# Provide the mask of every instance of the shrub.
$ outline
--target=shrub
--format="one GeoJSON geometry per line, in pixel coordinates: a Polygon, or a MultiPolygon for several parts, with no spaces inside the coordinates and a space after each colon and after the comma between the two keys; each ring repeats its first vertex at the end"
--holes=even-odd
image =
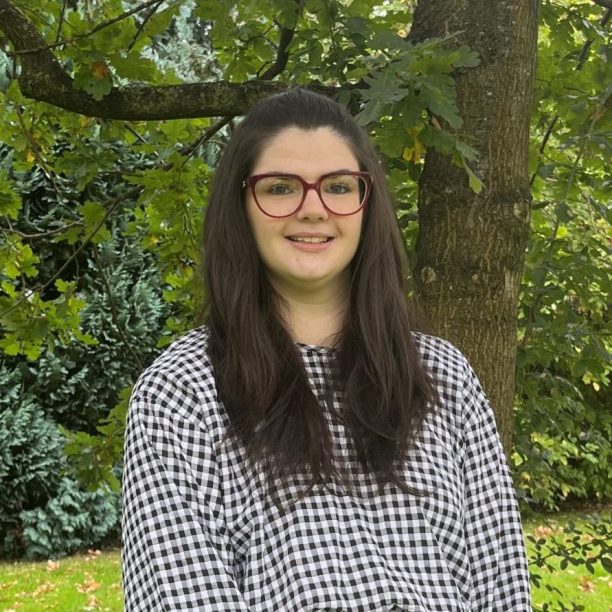
{"type": "MultiPolygon", "coordinates": [[[[97,546],[107,538],[116,536],[119,522],[119,496],[103,488],[91,493],[80,490],[74,480],[65,476],[67,465],[63,452],[65,441],[57,426],[46,416],[31,395],[19,397],[13,393],[8,394],[16,403],[16,407],[4,407],[0,417],[0,535],[0,557],[18,557],[24,554],[29,558],[60,556],[81,548],[97,546]]],[[[0,367],[4,386],[16,377],[15,371],[0,367]]]]}
{"type": "Polygon", "coordinates": [[[97,547],[110,536],[116,536],[119,522],[119,496],[108,491],[85,492],[78,489],[77,485],[72,479],[64,478],[61,482],[55,497],[49,500],[45,507],[25,511],[20,514],[22,524],[25,555],[28,559],[57,557],[66,555],[80,549],[97,547]]]}
{"type": "MultiPolygon", "coordinates": [[[[4,412],[0,415],[0,534],[0,555],[14,556],[22,548],[21,533],[19,516],[21,512],[35,508],[45,503],[49,497],[55,494],[59,482],[62,463],[62,454],[64,441],[56,426],[47,419],[31,397],[27,397],[15,408],[4,408],[4,412]]],[[[8,372],[9,381],[14,373],[8,372]]]]}
{"type": "Polygon", "coordinates": [[[81,313],[81,330],[96,340],[94,345],[88,345],[75,340],[64,346],[56,346],[43,352],[37,362],[31,365],[26,377],[31,392],[41,398],[47,414],[58,423],[69,429],[95,433],[97,424],[118,403],[120,392],[133,383],[145,364],[152,360],[168,308],[162,301],[159,277],[142,251],[128,242],[122,244],[112,241],[97,247],[99,260],[104,270],[96,269],[94,260],[89,260],[89,271],[82,280],[83,288],[81,294],[86,304],[81,313]]]}

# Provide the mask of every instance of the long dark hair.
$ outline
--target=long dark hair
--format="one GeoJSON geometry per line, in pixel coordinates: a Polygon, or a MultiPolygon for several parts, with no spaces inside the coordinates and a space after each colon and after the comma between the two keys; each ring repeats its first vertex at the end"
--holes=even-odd
{"type": "Polygon", "coordinates": [[[205,220],[203,247],[206,293],[206,319],[209,329],[208,348],[215,374],[216,388],[230,420],[229,436],[243,444],[251,460],[262,463],[271,485],[306,473],[310,482],[300,497],[309,493],[313,487],[339,477],[350,491],[353,474],[334,460],[330,435],[322,406],[312,392],[299,350],[282,321],[279,311],[280,299],[269,282],[248,223],[243,186],[264,146],[284,128],[296,127],[307,131],[326,126],[345,139],[363,170],[371,173],[373,190],[365,207],[360,243],[352,263],[349,304],[330,367],[326,392],[329,400],[336,393],[342,398],[342,418],[350,435],[356,464],[380,486],[392,482],[406,492],[416,492],[405,484],[400,466],[411,448],[435,399],[433,386],[421,364],[411,333],[416,325],[406,295],[407,260],[378,154],[364,131],[340,104],[304,89],[294,89],[265,99],[254,106],[229,140],[217,169],[205,220]]]}

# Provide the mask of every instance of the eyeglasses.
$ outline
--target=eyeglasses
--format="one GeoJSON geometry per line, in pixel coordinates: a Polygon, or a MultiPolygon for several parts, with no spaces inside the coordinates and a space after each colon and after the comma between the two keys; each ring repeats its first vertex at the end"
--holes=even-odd
{"type": "Polygon", "coordinates": [[[311,189],[315,190],[325,208],[334,215],[345,216],[356,214],[362,209],[370,194],[372,183],[371,175],[367,172],[349,171],[342,171],[322,175],[316,182],[310,183],[298,175],[277,173],[253,175],[247,178],[242,184],[243,188],[249,187],[259,209],[268,216],[276,218],[288,217],[296,213],[304,203],[307,192],[311,189]]]}

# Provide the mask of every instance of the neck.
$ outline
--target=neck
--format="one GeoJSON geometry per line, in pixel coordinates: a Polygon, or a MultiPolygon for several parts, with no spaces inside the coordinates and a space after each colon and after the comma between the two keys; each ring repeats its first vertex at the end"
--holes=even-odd
{"type": "Polygon", "coordinates": [[[334,336],[342,330],[346,310],[348,302],[348,282],[336,283],[333,287],[319,288],[315,291],[312,287],[280,287],[273,283],[276,290],[286,303],[281,308],[281,314],[294,340],[303,344],[327,346],[333,345],[335,341],[334,336]]]}

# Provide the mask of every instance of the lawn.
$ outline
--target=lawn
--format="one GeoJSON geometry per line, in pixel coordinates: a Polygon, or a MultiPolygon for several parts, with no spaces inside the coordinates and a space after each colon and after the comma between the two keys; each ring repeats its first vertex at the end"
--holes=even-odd
{"type": "MultiPolygon", "coordinates": [[[[0,612],[36,612],[47,611],[70,612],[93,611],[123,611],[122,601],[119,552],[115,550],[103,551],[92,551],[56,561],[5,563],[0,563],[0,612]]],[[[594,568],[594,573],[590,573],[584,565],[568,566],[560,570],[561,558],[552,556],[547,559],[552,568],[537,568],[532,565],[531,570],[542,577],[541,587],[533,589],[534,610],[542,610],[542,603],[550,602],[549,612],[578,610],[569,604],[570,599],[574,604],[583,606],[584,612],[612,612],[612,576],[598,563],[594,568]],[[558,588],[566,595],[562,599],[544,585],[558,588]],[[561,600],[566,607],[559,604],[556,600],[561,600]]],[[[607,533],[611,533],[612,512],[606,510],[596,515],[585,514],[534,515],[524,521],[526,533],[534,537],[540,546],[540,555],[546,555],[556,547],[555,541],[571,547],[578,542],[590,542],[592,537],[585,525],[596,519],[600,524],[607,523],[607,533]],[[564,533],[564,527],[573,521],[583,533],[564,533]]],[[[536,545],[529,542],[530,559],[535,558],[536,545]]]]}
{"type": "Polygon", "coordinates": [[[91,551],[55,561],[47,561],[35,563],[21,562],[11,564],[7,563],[0,564],[0,612],[32,612],[52,611],[63,612],[98,611],[115,611],[119,612],[123,610],[120,577],[120,559],[118,550],[91,551]]]}
{"type": "MultiPolygon", "coordinates": [[[[546,560],[550,567],[537,567],[533,562],[536,557],[536,547],[540,546],[540,556],[545,556],[558,550],[560,543],[568,550],[578,546],[591,543],[605,532],[606,546],[608,553],[608,571],[612,560],[609,556],[612,530],[612,512],[609,507],[597,513],[535,515],[524,520],[524,529],[527,535],[535,539],[538,545],[532,541],[527,541],[531,572],[542,576],[539,589],[532,584],[534,610],[542,610],[542,604],[547,602],[552,605],[548,610],[561,612],[579,610],[586,612],[612,612],[612,576],[599,562],[592,564],[592,574],[584,564],[562,564],[562,558],[557,554],[553,554],[546,560]],[[556,592],[550,590],[550,586],[563,592],[564,597],[560,597],[556,592]],[[592,529],[595,524],[600,526],[597,530],[592,529]],[[573,523],[573,531],[568,530],[573,523]],[[572,604],[583,607],[577,609],[572,604]]],[[[583,556],[585,560],[598,554],[602,548],[594,547],[583,556]]]]}

